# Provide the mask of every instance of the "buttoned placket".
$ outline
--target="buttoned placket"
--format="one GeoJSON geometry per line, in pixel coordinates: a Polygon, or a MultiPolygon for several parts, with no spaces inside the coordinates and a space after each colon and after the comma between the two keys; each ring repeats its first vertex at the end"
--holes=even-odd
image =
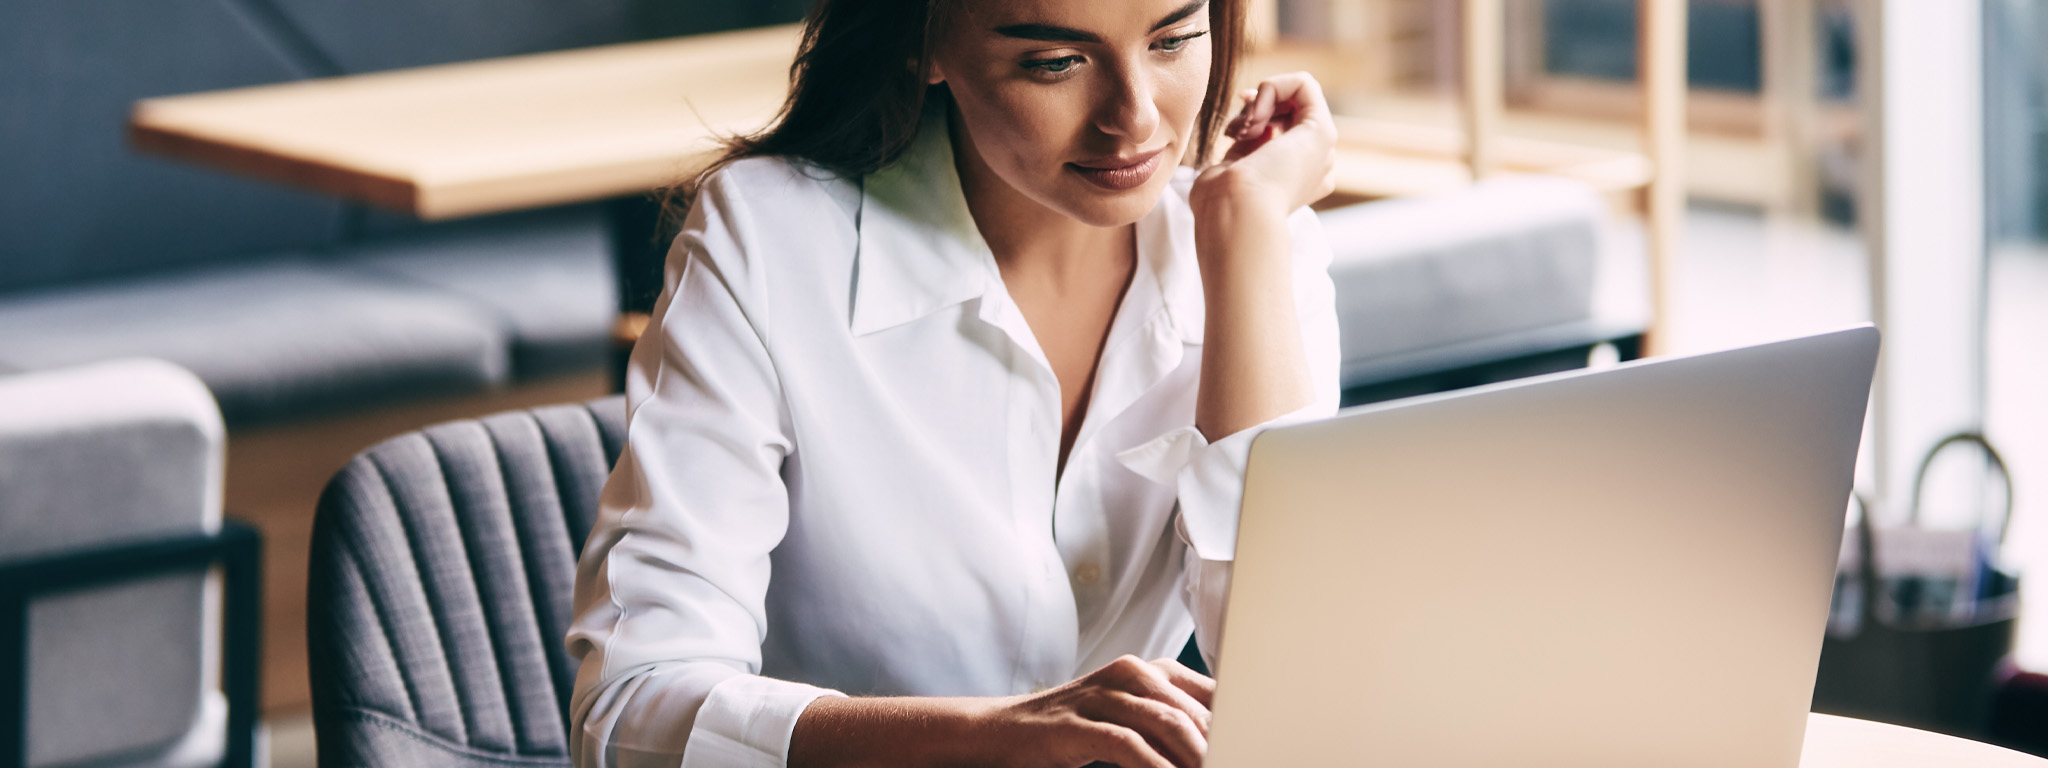
{"type": "Polygon", "coordinates": [[[1100,355],[1087,412],[1067,459],[1065,475],[1058,471],[1058,450],[1064,410],[1058,379],[1022,312],[1009,295],[991,255],[986,255],[988,280],[977,316],[1003,332],[1010,342],[1013,383],[1009,406],[1012,487],[1020,539],[1040,548],[1042,585],[1058,591],[1060,599],[1043,599],[1058,621],[1067,627],[1064,659],[1042,659],[1053,667],[1019,663],[1040,670],[1028,684],[1033,691],[1061,683],[1077,669],[1080,609],[1109,598],[1108,509],[1081,510],[1076,505],[1102,502],[1065,491],[1071,487],[1090,487],[1099,468],[1088,461],[1097,434],[1182,361],[1182,336],[1169,314],[1164,276],[1174,255],[1169,218],[1162,208],[1139,222],[1137,233],[1138,262],[1100,355]]]}
{"type": "Polygon", "coordinates": [[[1018,690],[1039,690],[1066,682],[1078,653],[1078,615],[1061,556],[1055,541],[1055,482],[1060,431],[1060,396],[1057,378],[1021,312],[1009,296],[990,256],[987,282],[977,314],[980,320],[1001,330],[1009,340],[1008,365],[1012,375],[1006,398],[1008,434],[1006,438],[1015,531],[1019,541],[1032,549],[1037,565],[1027,592],[1031,608],[1026,636],[1037,641],[1025,643],[1012,687],[1018,690]]]}

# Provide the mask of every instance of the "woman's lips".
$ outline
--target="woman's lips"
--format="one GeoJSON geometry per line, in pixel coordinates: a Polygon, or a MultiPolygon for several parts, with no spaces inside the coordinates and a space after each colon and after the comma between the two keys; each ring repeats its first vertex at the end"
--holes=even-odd
{"type": "Polygon", "coordinates": [[[1160,148],[1127,157],[1108,157],[1067,164],[1068,168],[1095,185],[1114,191],[1129,190],[1143,185],[1154,175],[1160,164],[1159,160],[1165,148],[1160,148]]]}

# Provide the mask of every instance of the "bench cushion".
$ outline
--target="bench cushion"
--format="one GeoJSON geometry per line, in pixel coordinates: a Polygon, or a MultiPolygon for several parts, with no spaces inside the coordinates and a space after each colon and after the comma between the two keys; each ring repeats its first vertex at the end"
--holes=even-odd
{"type": "Polygon", "coordinates": [[[508,376],[508,342],[500,324],[462,299],[435,290],[333,269],[293,257],[228,268],[81,288],[0,297],[0,367],[35,371],[118,357],[145,356],[168,360],[194,372],[212,391],[230,425],[239,426],[380,401],[474,390],[504,382],[508,376]]]}
{"type": "Polygon", "coordinates": [[[1591,189],[1577,182],[1539,177],[1502,177],[1445,195],[1368,203],[1324,212],[1321,217],[1334,254],[1331,272],[1337,295],[1345,385],[1349,387],[1437,368],[1471,364],[1557,346],[1561,340],[1615,333],[1614,323],[1595,316],[1594,290],[1608,218],[1604,201],[1591,189]]]}
{"type": "Polygon", "coordinates": [[[513,217],[501,217],[436,228],[348,247],[331,265],[410,286],[427,288],[458,298],[497,322],[511,341],[513,375],[523,378],[596,368],[605,362],[609,329],[617,313],[618,301],[607,224],[598,206],[584,206],[513,217]]]}

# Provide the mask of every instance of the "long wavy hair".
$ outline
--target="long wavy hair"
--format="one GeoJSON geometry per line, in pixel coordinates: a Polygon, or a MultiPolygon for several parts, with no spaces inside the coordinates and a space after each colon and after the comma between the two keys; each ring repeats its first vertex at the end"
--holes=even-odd
{"type": "MultiPolygon", "coordinates": [[[[962,0],[821,0],[805,25],[799,50],[790,70],[790,91],[774,119],[759,132],[727,138],[718,159],[667,193],[668,210],[677,222],[704,178],[736,160],[759,156],[788,156],[845,178],[858,178],[891,164],[912,144],[927,100],[945,97],[945,84],[927,85],[931,57],[949,15],[962,0]]],[[[1213,57],[1204,100],[1198,114],[1192,163],[1207,165],[1226,117],[1244,37],[1244,0],[1210,0],[1208,10],[1213,57]]]]}

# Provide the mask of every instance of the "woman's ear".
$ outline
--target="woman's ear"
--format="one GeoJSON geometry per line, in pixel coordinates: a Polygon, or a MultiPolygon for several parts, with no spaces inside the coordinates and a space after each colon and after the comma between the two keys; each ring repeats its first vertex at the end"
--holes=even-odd
{"type": "MultiPolygon", "coordinates": [[[[943,72],[938,61],[932,60],[929,64],[926,74],[925,80],[927,85],[936,85],[946,81],[946,77],[943,72]]],[[[912,62],[911,67],[914,72],[916,69],[916,63],[912,62]]]]}

